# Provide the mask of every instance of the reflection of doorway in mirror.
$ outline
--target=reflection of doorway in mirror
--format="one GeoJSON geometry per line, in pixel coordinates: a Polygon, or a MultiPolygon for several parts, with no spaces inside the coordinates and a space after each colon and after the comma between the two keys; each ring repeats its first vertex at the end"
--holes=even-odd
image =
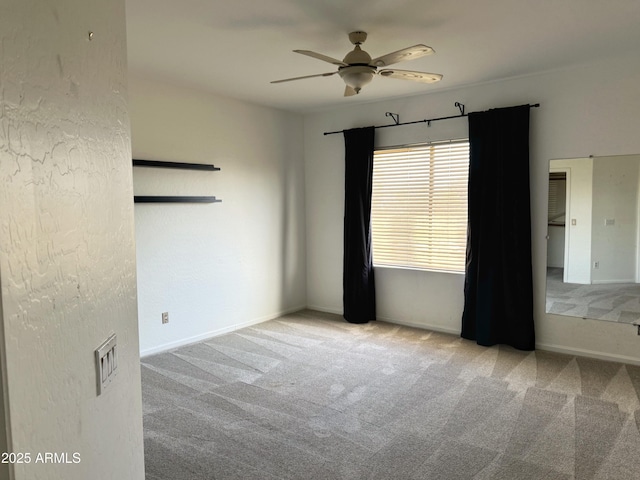
{"type": "Polygon", "coordinates": [[[592,248],[591,236],[592,230],[593,158],[578,158],[572,159],[552,160],[550,164],[550,174],[565,175],[565,227],[549,226],[550,235],[552,230],[564,229],[564,244],[557,245],[558,249],[563,247],[563,281],[567,283],[584,284],[592,284],[591,274],[592,248]]]}

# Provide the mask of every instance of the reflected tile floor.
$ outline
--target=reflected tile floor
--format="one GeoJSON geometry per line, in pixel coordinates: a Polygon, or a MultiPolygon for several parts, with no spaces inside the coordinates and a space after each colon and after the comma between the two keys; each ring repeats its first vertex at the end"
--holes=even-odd
{"type": "Polygon", "coordinates": [[[548,267],[547,272],[546,307],[546,312],[555,314],[603,320],[631,324],[640,321],[640,284],[591,284],[587,285],[568,283],[563,283],[563,269],[548,267]]]}

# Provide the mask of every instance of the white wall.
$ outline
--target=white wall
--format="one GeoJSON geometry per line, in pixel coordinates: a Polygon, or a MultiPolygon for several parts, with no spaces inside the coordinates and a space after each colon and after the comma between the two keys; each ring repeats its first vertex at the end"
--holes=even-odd
{"type": "Polygon", "coordinates": [[[306,285],[304,223],[304,169],[302,139],[302,118],[298,115],[173,86],[134,76],[130,78],[130,90],[133,158],[183,162],[212,163],[221,168],[217,173],[135,167],[134,172],[135,195],[215,195],[223,203],[205,204],[135,204],[141,354],[145,355],[205,338],[306,307],[306,285]],[[161,312],[169,312],[169,324],[161,324],[161,312]]]}
{"type": "Polygon", "coordinates": [[[3,375],[9,434],[8,448],[14,452],[31,452],[32,463],[15,465],[14,478],[18,480],[144,479],[140,375],[136,305],[136,286],[130,141],[126,75],[124,0],[5,0],[0,11],[0,239],[1,312],[3,375]],[[118,337],[119,373],[106,392],[97,398],[94,351],[113,331],[118,337]],[[80,464],[53,464],[35,463],[37,452],[80,453],[80,464]],[[95,32],[93,42],[88,39],[88,30],[95,32]]]}
{"type": "MultiPolygon", "coordinates": [[[[540,102],[541,108],[531,110],[531,165],[532,235],[535,314],[537,342],[540,347],[640,362],[640,340],[632,326],[545,314],[545,288],[548,176],[549,159],[624,154],[640,152],[640,138],[637,134],[640,123],[636,108],[640,101],[640,65],[635,57],[613,58],[567,70],[407,98],[361,105],[350,105],[345,98],[345,108],[311,113],[305,117],[305,157],[307,229],[307,303],[314,308],[337,312],[342,312],[342,241],[344,162],[343,139],[341,135],[324,136],[322,132],[389,122],[384,113],[390,111],[399,114],[402,122],[456,114],[455,101],[463,102],[471,112],[490,108],[540,102]],[[608,72],[600,76],[594,72],[608,72]]],[[[378,315],[402,323],[408,323],[460,333],[463,276],[423,272],[391,272],[377,269],[378,315]]],[[[394,145],[467,136],[467,122],[463,118],[434,123],[430,128],[423,124],[376,130],[377,146],[394,145]]],[[[380,78],[374,81],[394,81],[380,78]]]]}
{"type": "Polygon", "coordinates": [[[634,283],[636,276],[636,253],[638,222],[638,192],[640,155],[595,158],[593,162],[593,210],[592,233],[592,255],[591,264],[598,262],[599,267],[592,270],[592,283],[634,283]],[[613,224],[605,224],[607,220],[613,224]]]}

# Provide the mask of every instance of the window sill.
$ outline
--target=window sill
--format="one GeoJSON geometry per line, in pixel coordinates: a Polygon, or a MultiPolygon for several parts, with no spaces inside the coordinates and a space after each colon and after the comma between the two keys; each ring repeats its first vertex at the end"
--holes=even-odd
{"type": "Polygon", "coordinates": [[[432,274],[439,274],[460,275],[464,276],[466,272],[446,271],[444,270],[428,269],[413,267],[392,266],[386,265],[374,265],[374,269],[395,270],[403,270],[417,272],[422,272],[432,274]]]}

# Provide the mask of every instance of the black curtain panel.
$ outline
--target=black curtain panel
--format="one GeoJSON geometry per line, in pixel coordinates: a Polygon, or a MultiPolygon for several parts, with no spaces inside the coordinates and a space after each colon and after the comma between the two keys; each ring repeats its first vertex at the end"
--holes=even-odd
{"type": "Polygon", "coordinates": [[[345,182],[343,296],[344,318],[351,323],[365,323],[376,318],[375,301],[375,286],[372,256],[370,223],[374,145],[374,127],[368,127],[344,131],[345,147],[345,182]]]}
{"type": "Polygon", "coordinates": [[[506,344],[522,350],[533,350],[535,346],[533,311],[529,167],[529,105],[469,114],[470,165],[469,170],[467,259],[464,291],[465,301],[462,322],[462,337],[473,340],[482,345],[506,344]]]}

